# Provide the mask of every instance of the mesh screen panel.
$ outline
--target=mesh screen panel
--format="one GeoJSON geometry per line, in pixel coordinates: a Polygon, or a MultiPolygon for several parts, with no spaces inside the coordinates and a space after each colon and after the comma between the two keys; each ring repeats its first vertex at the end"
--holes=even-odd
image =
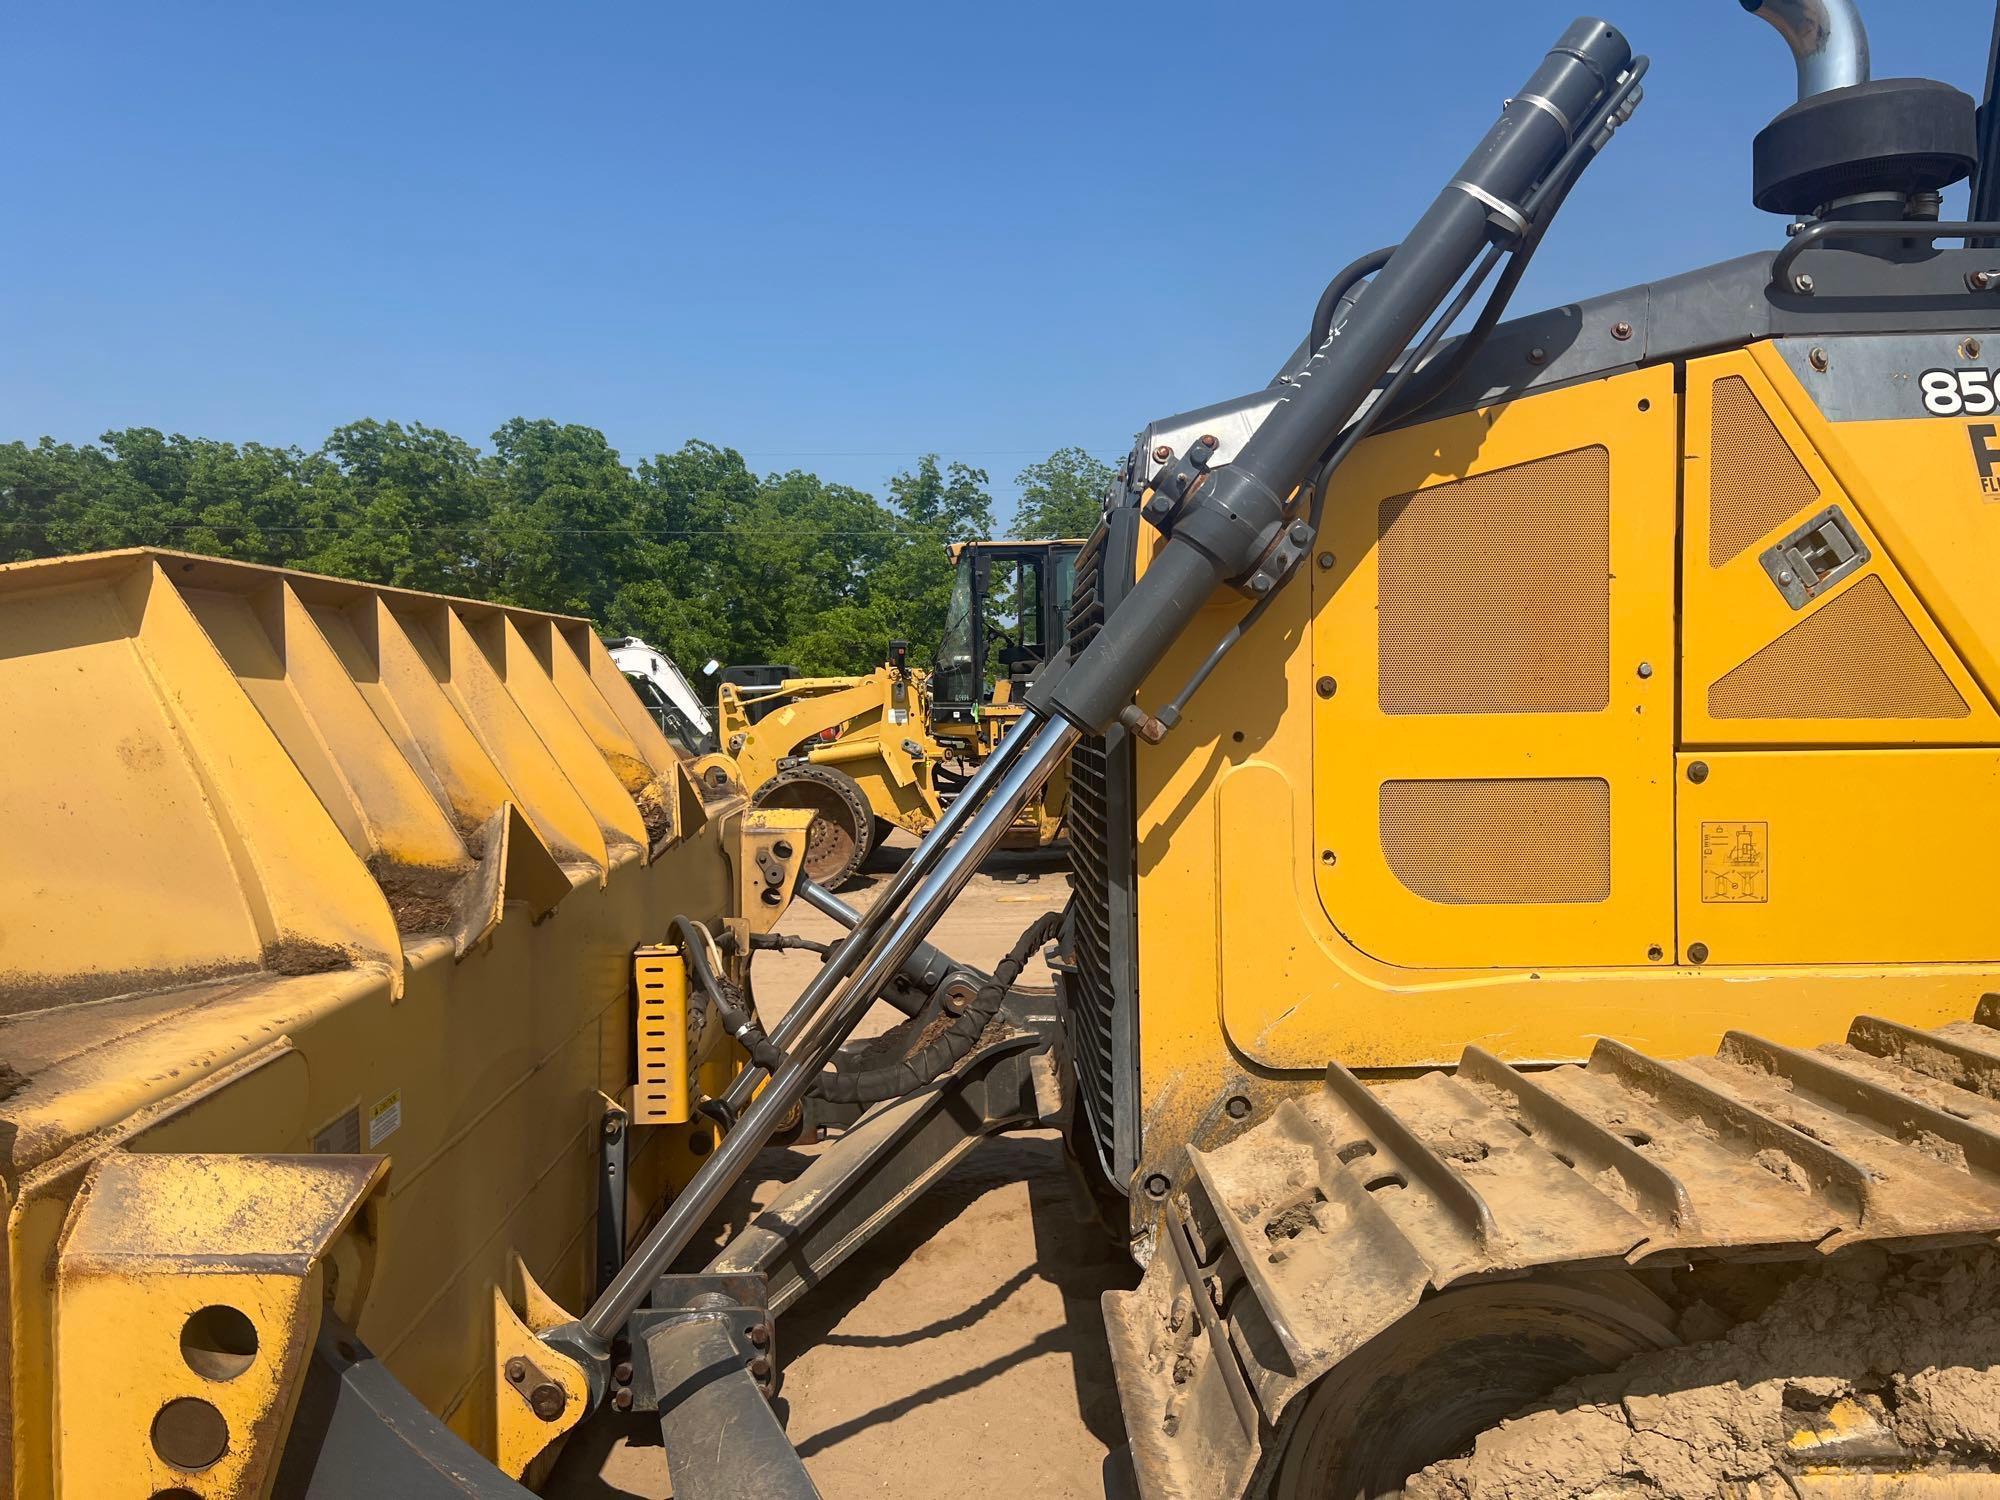
{"type": "Polygon", "coordinates": [[[1798,512],[1818,502],[1819,490],[1743,378],[1732,376],[1716,382],[1713,388],[1709,562],[1716,567],[1728,562],[1798,512]]]}
{"type": "Polygon", "coordinates": [[[1379,704],[1389,714],[1601,711],[1609,702],[1609,462],[1606,448],[1593,446],[1383,500],[1379,512],[1379,704]]]}
{"type": "Polygon", "coordinates": [[[1708,706],[1711,717],[1733,719],[1780,718],[1936,719],[1966,717],[1968,707],[1877,575],[1869,575],[1820,606],[1782,635],[1711,685],[1708,706]]]}
{"type": "Polygon", "coordinates": [[[1553,779],[1409,780],[1385,782],[1380,789],[1380,829],[1385,860],[1398,879],[1416,895],[1444,904],[1591,903],[1607,900],[1611,890],[1610,789],[1600,778],[1553,779]]]}

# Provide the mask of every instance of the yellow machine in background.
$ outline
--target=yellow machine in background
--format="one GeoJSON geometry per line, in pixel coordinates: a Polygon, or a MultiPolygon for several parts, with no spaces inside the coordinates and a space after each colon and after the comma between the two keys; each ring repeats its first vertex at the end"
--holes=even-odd
{"type": "MultiPolygon", "coordinates": [[[[308,1473],[339,1403],[310,1394],[309,1370],[343,1393],[382,1367],[414,1402],[395,1421],[417,1442],[430,1425],[447,1467],[452,1433],[508,1474],[519,1475],[590,1406],[581,1376],[534,1337],[592,1295],[661,1198],[692,1174],[717,1138],[711,1120],[636,1127],[633,956],[682,912],[743,951],[784,909],[803,849],[803,817],[749,809],[739,787],[698,785],[612,666],[588,622],[170,553],[133,551],[0,568],[0,827],[0,1043],[6,1222],[7,1470],[13,1495],[107,1500],[268,1494],[281,1453],[308,1473]]],[[[719,1094],[740,1055],[724,1036],[694,1026],[671,1055],[719,1094]]]]}
{"type": "MultiPolygon", "coordinates": [[[[814,880],[832,889],[848,881],[893,827],[921,837],[935,825],[944,807],[1020,717],[1019,690],[1063,639],[1080,541],[981,540],[953,545],[954,587],[932,671],[911,668],[905,647],[892,643],[891,660],[867,675],[820,678],[790,676],[761,687],[724,682],[717,691],[717,764],[751,790],[755,804],[809,810],[814,816],[805,868],[814,880]]],[[[1024,810],[1008,841],[1012,847],[1046,847],[1061,837],[1068,779],[1063,769],[1024,810]]]]}
{"type": "Polygon", "coordinates": [[[749,787],[754,805],[801,810],[813,817],[804,864],[809,876],[831,889],[849,880],[892,826],[921,836],[934,825],[941,809],[935,774],[946,752],[929,733],[925,683],[922,674],[894,661],[860,677],[789,678],[772,687],[745,689],[726,681],[718,690],[716,724],[721,753],[703,760],[749,787]]]}

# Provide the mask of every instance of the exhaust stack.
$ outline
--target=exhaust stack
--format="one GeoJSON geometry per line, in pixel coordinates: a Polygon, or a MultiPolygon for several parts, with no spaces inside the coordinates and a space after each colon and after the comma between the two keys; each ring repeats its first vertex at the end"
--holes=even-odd
{"type": "Polygon", "coordinates": [[[1854,0],[1738,0],[1744,10],[1767,21],[1783,37],[1794,56],[1797,68],[1799,100],[1803,101],[1826,92],[1870,81],[1870,56],[1867,35],[1854,0]]]}

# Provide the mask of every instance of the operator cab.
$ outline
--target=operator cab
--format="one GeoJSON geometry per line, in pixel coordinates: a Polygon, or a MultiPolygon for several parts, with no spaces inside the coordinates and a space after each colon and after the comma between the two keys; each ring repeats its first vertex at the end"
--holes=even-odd
{"type": "Polygon", "coordinates": [[[1008,685],[1007,700],[1014,700],[1045,659],[1066,641],[1066,620],[1080,539],[1028,541],[979,541],[954,544],[955,581],[931,682],[933,720],[938,726],[975,724],[1003,682],[1008,685]]]}

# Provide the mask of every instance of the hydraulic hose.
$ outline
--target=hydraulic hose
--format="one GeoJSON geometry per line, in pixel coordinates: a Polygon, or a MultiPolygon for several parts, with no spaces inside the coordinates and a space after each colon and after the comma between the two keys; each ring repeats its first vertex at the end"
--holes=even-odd
{"type": "Polygon", "coordinates": [[[874,1068],[849,1072],[835,1070],[822,1074],[814,1091],[829,1101],[870,1104],[904,1096],[937,1080],[973,1049],[1038,947],[1059,934],[1065,911],[1044,913],[1022,933],[988,982],[981,985],[956,1021],[929,1044],[904,1060],[874,1068]]]}
{"type": "Polygon", "coordinates": [[[713,959],[713,940],[702,925],[678,914],[669,925],[680,942],[691,976],[721,1016],[726,1030],[746,1051],[757,1066],[773,1070],[783,1059],[783,1053],[770,1041],[740,992],[717,972],[713,959]]]}
{"type": "Polygon", "coordinates": [[[1382,269],[1398,249],[1392,245],[1380,248],[1359,257],[1335,275],[1324,290],[1314,312],[1306,348],[1309,353],[1321,347],[1331,335],[1338,320],[1340,304],[1349,299],[1365,278],[1382,269]]]}

